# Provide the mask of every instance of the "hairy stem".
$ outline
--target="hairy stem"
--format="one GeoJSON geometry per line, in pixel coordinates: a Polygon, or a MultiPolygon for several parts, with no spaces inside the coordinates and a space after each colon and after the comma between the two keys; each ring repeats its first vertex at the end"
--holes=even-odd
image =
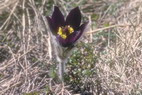
{"type": "Polygon", "coordinates": [[[59,79],[63,82],[64,81],[64,77],[65,67],[65,61],[61,61],[60,63],[59,61],[58,67],[58,71],[59,79]]]}

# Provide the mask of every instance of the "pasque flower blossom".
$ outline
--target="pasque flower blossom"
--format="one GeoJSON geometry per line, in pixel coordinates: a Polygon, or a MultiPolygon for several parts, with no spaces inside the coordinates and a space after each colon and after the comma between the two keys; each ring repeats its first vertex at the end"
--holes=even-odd
{"type": "Polygon", "coordinates": [[[71,10],[69,14],[67,15],[66,20],[63,15],[57,6],[55,6],[54,9],[53,13],[51,17],[47,16],[47,20],[49,25],[49,27],[53,35],[57,36],[56,37],[57,42],[63,47],[69,47],[74,45],[76,41],[80,38],[84,31],[88,23],[87,22],[82,24],[83,25],[80,25],[81,21],[81,13],[79,9],[79,7],[77,7],[71,10]]]}
{"type": "Polygon", "coordinates": [[[54,9],[53,13],[50,18],[49,16],[46,17],[48,22],[49,27],[51,31],[49,34],[51,34],[51,40],[54,51],[57,58],[58,63],[59,61],[58,68],[59,77],[63,82],[63,77],[65,69],[65,64],[68,57],[70,56],[71,52],[75,46],[75,44],[77,41],[81,36],[85,30],[87,26],[88,22],[81,24],[81,13],[79,9],[79,7],[77,7],[71,10],[67,16],[66,19],[65,19],[63,15],[57,6],[55,6],[54,9]]]}

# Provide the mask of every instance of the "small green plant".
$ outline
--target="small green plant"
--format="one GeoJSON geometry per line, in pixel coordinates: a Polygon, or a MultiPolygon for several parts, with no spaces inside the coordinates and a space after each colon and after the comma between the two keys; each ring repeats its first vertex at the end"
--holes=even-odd
{"type": "Polygon", "coordinates": [[[65,80],[67,83],[71,84],[71,87],[75,89],[74,90],[82,91],[84,88],[84,79],[87,78],[91,78],[96,72],[95,64],[97,61],[97,57],[95,53],[94,52],[94,48],[92,44],[90,43],[81,43],[78,45],[78,49],[74,51],[74,52],[70,58],[69,57],[69,62],[67,63],[68,67],[68,75],[66,75],[65,80]]]}

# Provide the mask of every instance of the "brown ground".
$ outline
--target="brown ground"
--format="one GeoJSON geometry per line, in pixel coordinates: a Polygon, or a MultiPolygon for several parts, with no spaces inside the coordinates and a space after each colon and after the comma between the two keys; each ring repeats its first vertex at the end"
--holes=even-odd
{"type": "Polygon", "coordinates": [[[67,95],[72,95],[73,93],[77,94],[81,93],[81,95],[142,95],[142,0],[52,0],[1,0],[0,3],[0,95],[67,95]],[[74,7],[79,6],[82,11],[83,20],[87,20],[90,22],[90,26],[83,39],[78,45],[78,51],[73,52],[73,55],[69,59],[67,66],[68,72],[67,78],[64,85],[58,82],[56,73],[55,66],[56,61],[52,59],[55,55],[51,55],[52,48],[50,46],[50,42],[48,34],[49,29],[45,24],[42,15],[51,15],[52,11],[53,4],[57,5],[61,8],[62,12],[66,13],[74,7]]]}

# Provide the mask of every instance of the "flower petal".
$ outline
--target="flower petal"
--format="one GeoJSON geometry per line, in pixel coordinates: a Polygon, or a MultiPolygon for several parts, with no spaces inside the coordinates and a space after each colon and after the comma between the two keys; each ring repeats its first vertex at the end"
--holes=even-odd
{"type": "Polygon", "coordinates": [[[76,33],[75,32],[69,36],[65,39],[64,39],[60,36],[58,34],[57,39],[57,40],[61,46],[66,47],[74,46],[73,45],[75,40],[74,37],[76,33]]]}
{"type": "Polygon", "coordinates": [[[57,35],[57,40],[59,44],[63,47],[69,47],[70,45],[70,44],[67,39],[63,39],[62,37],[58,36],[57,35]]]}
{"type": "Polygon", "coordinates": [[[56,32],[52,19],[51,18],[47,16],[46,19],[47,17],[48,24],[51,31],[55,36],[56,34],[55,30],[56,32]]]}
{"type": "Polygon", "coordinates": [[[81,13],[79,9],[79,7],[75,7],[77,8],[72,9],[68,15],[66,19],[66,25],[71,25],[76,31],[79,27],[81,22],[81,13]]]}
{"type": "Polygon", "coordinates": [[[65,24],[65,22],[63,14],[61,12],[57,6],[54,6],[54,11],[51,17],[52,17],[52,20],[55,27],[56,33],[58,29],[58,27],[66,25],[65,24]]]}
{"type": "Polygon", "coordinates": [[[79,39],[84,32],[88,24],[88,22],[87,22],[83,24],[79,27],[79,32],[78,30],[74,37],[74,43],[79,39]]]}

